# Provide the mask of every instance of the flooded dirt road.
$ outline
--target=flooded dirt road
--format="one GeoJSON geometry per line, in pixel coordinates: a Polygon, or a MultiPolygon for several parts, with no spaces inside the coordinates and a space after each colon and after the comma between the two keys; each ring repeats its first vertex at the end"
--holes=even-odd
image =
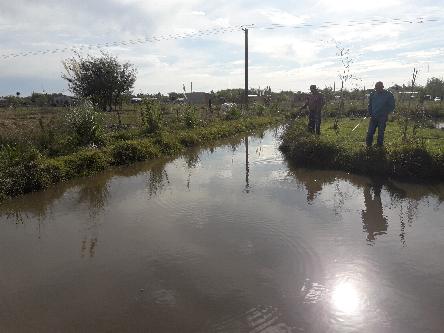
{"type": "Polygon", "coordinates": [[[329,171],[313,171],[295,168],[284,160],[277,149],[277,131],[267,131],[260,137],[240,138],[220,147],[197,151],[175,160],[144,163],[109,171],[94,177],[56,186],[47,191],[18,198],[0,206],[0,332],[437,332],[444,332],[444,185],[414,185],[397,182],[382,182],[364,177],[329,171]]]}

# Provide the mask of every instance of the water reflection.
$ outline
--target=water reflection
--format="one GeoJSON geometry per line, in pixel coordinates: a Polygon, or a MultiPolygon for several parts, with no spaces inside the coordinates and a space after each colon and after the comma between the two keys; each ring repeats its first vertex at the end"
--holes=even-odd
{"type": "Polygon", "coordinates": [[[91,219],[95,219],[103,210],[106,205],[107,205],[109,197],[110,196],[108,183],[111,177],[111,174],[101,174],[96,176],[94,182],[87,182],[83,184],[80,188],[78,192],[78,196],[77,201],[80,204],[87,204],[89,214],[91,219]]]}
{"type": "Polygon", "coordinates": [[[436,222],[442,209],[442,187],[418,186],[374,179],[332,171],[305,170],[285,165],[269,131],[263,141],[243,136],[227,142],[223,147],[192,151],[173,162],[162,160],[119,168],[85,179],[60,185],[41,193],[28,195],[0,206],[0,236],[0,331],[27,331],[19,325],[41,324],[41,331],[61,331],[60,325],[73,325],[80,331],[233,332],[361,332],[383,332],[391,329],[386,323],[399,323],[411,316],[418,325],[400,324],[391,331],[424,331],[439,332],[442,307],[442,226],[436,222]],[[44,231],[42,239],[34,239],[37,232],[26,226],[40,217],[44,231]],[[401,248],[399,238],[404,243],[409,236],[409,247],[401,248]],[[27,320],[17,320],[16,313],[27,320]],[[14,329],[5,329],[4,322],[14,329]],[[8,223],[16,220],[23,224],[8,223]],[[415,226],[415,233],[408,233],[415,226]]]}
{"type": "Polygon", "coordinates": [[[343,281],[340,281],[334,286],[331,297],[331,301],[334,312],[336,312],[340,315],[350,316],[351,315],[357,315],[361,311],[362,301],[361,303],[362,297],[356,285],[352,281],[347,280],[343,281]]]}
{"type": "Polygon", "coordinates": [[[33,193],[4,202],[0,204],[0,217],[4,216],[7,221],[12,221],[17,224],[23,224],[34,218],[41,222],[48,219],[51,214],[52,209],[51,208],[54,202],[62,197],[70,187],[65,184],[61,184],[52,190],[37,193],[33,193]]]}
{"type": "Polygon", "coordinates": [[[376,236],[385,234],[388,226],[387,219],[383,214],[383,209],[381,197],[382,184],[377,181],[372,184],[365,185],[363,189],[365,210],[362,210],[362,216],[363,228],[367,235],[367,240],[372,243],[375,240],[376,236]]]}
{"type": "Polygon", "coordinates": [[[249,173],[250,173],[249,160],[249,149],[248,151],[249,139],[247,135],[244,140],[245,144],[245,192],[248,193],[250,192],[249,173]]]}
{"type": "Polygon", "coordinates": [[[315,198],[317,193],[321,191],[322,189],[322,184],[315,179],[314,180],[310,182],[306,182],[305,185],[307,192],[307,203],[311,204],[315,198]]]}
{"type": "Polygon", "coordinates": [[[165,187],[167,185],[170,183],[169,179],[168,174],[165,168],[165,163],[154,163],[149,170],[146,182],[147,191],[150,199],[154,196],[159,195],[165,187]]]}
{"type": "Polygon", "coordinates": [[[196,168],[199,164],[200,160],[199,153],[198,149],[193,151],[191,151],[185,155],[185,160],[186,166],[188,170],[188,174],[186,188],[187,186],[188,191],[190,191],[191,178],[192,174],[192,170],[196,168]]]}
{"type": "Polygon", "coordinates": [[[389,222],[384,210],[384,206],[389,210],[396,210],[399,218],[399,240],[405,246],[408,229],[412,228],[417,216],[420,203],[430,206],[434,205],[437,211],[444,200],[444,192],[442,186],[430,184],[419,185],[399,182],[388,179],[370,178],[363,176],[328,170],[309,170],[298,167],[291,162],[287,161],[290,176],[306,191],[306,200],[308,205],[312,205],[317,200],[325,205],[330,205],[336,216],[352,210],[359,205],[359,198],[362,197],[362,208],[360,212],[364,232],[367,234],[366,239],[371,246],[378,237],[388,233],[389,222]],[[347,201],[353,201],[356,205],[347,207],[347,201]],[[383,201],[381,197],[385,195],[387,199],[383,201]]]}
{"type": "Polygon", "coordinates": [[[87,211],[89,216],[83,220],[80,227],[82,236],[81,245],[81,257],[83,258],[87,257],[92,258],[95,256],[99,240],[99,235],[100,223],[104,220],[100,218],[108,205],[108,201],[110,196],[109,183],[111,176],[109,173],[104,173],[96,176],[94,182],[85,182],[80,188],[78,192],[77,201],[80,205],[84,204],[88,207],[87,211]]]}

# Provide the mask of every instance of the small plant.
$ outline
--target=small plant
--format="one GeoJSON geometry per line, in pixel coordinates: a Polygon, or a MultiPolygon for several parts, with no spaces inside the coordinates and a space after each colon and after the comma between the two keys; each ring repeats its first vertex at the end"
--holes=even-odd
{"type": "Polygon", "coordinates": [[[350,49],[343,46],[339,43],[336,44],[337,51],[337,55],[340,59],[342,66],[342,70],[337,74],[341,82],[340,98],[338,106],[335,115],[333,127],[337,134],[339,133],[339,119],[343,116],[345,109],[345,98],[344,91],[348,83],[353,80],[361,80],[351,72],[351,65],[354,61],[350,53],[350,49]]]}
{"type": "MultiPolygon", "coordinates": [[[[420,120],[421,112],[423,108],[419,104],[415,106],[414,111],[413,109],[412,100],[414,96],[412,94],[415,88],[416,81],[419,71],[414,67],[412,74],[411,86],[407,88],[412,92],[408,94],[407,93],[408,103],[406,108],[402,108],[400,113],[400,117],[402,124],[402,139],[403,143],[408,143],[408,130],[410,126],[411,118],[414,118],[415,123],[413,125],[413,132],[412,130],[413,137],[411,138],[414,142],[416,136],[419,125],[420,120]]],[[[402,95],[406,95],[405,93],[402,95]]]]}
{"type": "Polygon", "coordinates": [[[146,100],[145,103],[145,109],[141,111],[142,123],[147,134],[151,134],[159,132],[163,126],[163,119],[162,114],[159,103],[146,100]]]}
{"type": "Polygon", "coordinates": [[[187,107],[185,112],[183,116],[185,126],[188,128],[194,128],[198,126],[200,122],[200,118],[196,109],[197,108],[191,107],[187,107]]]}
{"type": "Polygon", "coordinates": [[[228,120],[236,120],[241,118],[242,114],[241,110],[236,106],[231,108],[226,112],[225,119],[228,120]]]}
{"type": "MultiPolygon", "coordinates": [[[[259,116],[263,116],[266,115],[268,110],[267,109],[264,105],[260,104],[254,104],[254,113],[259,116]]],[[[280,110],[276,110],[276,113],[280,112],[278,111],[280,110]]]]}
{"type": "Polygon", "coordinates": [[[71,133],[72,138],[76,146],[97,145],[102,143],[103,128],[101,115],[94,108],[91,102],[87,101],[82,101],[79,105],[71,108],[65,117],[65,122],[66,126],[71,133]]]}

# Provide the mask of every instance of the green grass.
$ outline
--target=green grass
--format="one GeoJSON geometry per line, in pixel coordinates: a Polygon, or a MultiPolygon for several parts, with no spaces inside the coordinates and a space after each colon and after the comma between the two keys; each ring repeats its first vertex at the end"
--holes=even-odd
{"type": "MultiPolygon", "coordinates": [[[[365,139],[369,120],[354,119],[342,119],[339,124],[339,131],[334,131],[333,126],[333,120],[327,120],[322,123],[320,137],[306,132],[306,122],[302,120],[294,122],[288,126],[282,137],[281,149],[287,157],[297,164],[309,167],[343,170],[358,173],[415,180],[444,180],[444,131],[427,128],[419,128],[414,136],[411,125],[407,132],[407,142],[403,141],[403,128],[401,123],[396,121],[388,122],[385,134],[384,148],[371,147],[367,148],[365,144],[365,139]],[[353,128],[359,123],[360,124],[353,132],[353,128]]],[[[376,142],[377,133],[373,140],[376,142]]]]}
{"type": "MultiPolygon", "coordinates": [[[[333,129],[333,120],[328,119],[323,121],[321,130],[322,138],[332,142],[339,143],[345,148],[349,150],[356,150],[365,146],[365,140],[369,122],[369,118],[363,121],[361,117],[354,119],[341,119],[338,132],[333,129]],[[358,123],[359,125],[353,132],[353,129],[358,123]]],[[[415,138],[413,136],[413,129],[411,123],[406,134],[410,138],[410,142],[415,141],[417,142],[423,140],[427,150],[431,152],[444,152],[444,131],[436,129],[424,128],[419,128],[415,138]]],[[[403,145],[403,132],[402,125],[396,121],[388,121],[385,133],[385,146],[387,150],[391,150],[402,145],[403,145]]],[[[374,143],[376,143],[377,131],[374,137],[374,143]]]]}

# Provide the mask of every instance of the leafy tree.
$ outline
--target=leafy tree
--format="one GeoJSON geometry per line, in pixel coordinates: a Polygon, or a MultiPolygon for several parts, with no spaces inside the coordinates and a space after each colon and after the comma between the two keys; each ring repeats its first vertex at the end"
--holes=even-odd
{"type": "Polygon", "coordinates": [[[68,81],[68,86],[71,92],[80,97],[85,98],[89,98],[95,106],[105,111],[108,109],[111,110],[113,106],[116,108],[123,100],[127,96],[132,93],[132,89],[136,80],[136,70],[132,64],[128,63],[120,64],[117,58],[103,52],[102,55],[97,57],[91,56],[83,57],[78,54],[71,58],[62,62],[67,74],[62,74],[62,78],[68,81]]]}
{"type": "Polygon", "coordinates": [[[221,90],[216,93],[217,98],[222,102],[229,102],[240,103],[243,101],[245,94],[243,89],[237,88],[239,89],[227,89],[221,90]]]}
{"type": "Polygon", "coordinates": [[[433,78],[428,79],[425,88],[426,93],[430,94],[433,97],[442,97],[444,94],[444,80],[437,78],[433,77],[433,78]]]}
{"type": "Polygon", "coordinates": [[[30,98],[32,104],[39,106],[42,106],[50,104],[51,96],[45,93],[39,93],[33,92],[30,98]]]}
{"type": "Polygon", "coordinates": [[[169,95],[169,99],[172,101],[174,101],[181,97],[178,93],[174,92],[171,92],[167,95],[169,95]]]}

